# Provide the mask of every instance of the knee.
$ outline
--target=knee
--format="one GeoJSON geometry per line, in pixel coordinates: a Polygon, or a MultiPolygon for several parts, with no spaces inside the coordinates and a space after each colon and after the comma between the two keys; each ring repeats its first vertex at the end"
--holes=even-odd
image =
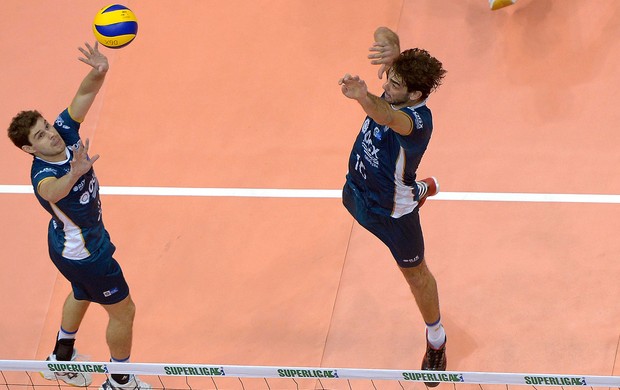
{"type": "Polygon", "coordinates": [[[110,318],[118,321],[124,324],[128,325],[132,325],[135,317],[136,309],[135,303],[128,296],[126,299],[113,306],[116,306],[108,310],[110,318]]]}
{"type": "Polygon", "coordinates": [[[133,322],[136,312],[136,306],[134,302],[130,300],[130,301],[125,309],[125,316],[129,322],[130,321],[133,322]]]}
{"type": "Polygon", "coordinates": [[[423,262],[417,266],[409,268],[400,268],[407,282],[412,289],[422,289],[431,284],[435,284],[435,279],[423,260],[423,262]]]}

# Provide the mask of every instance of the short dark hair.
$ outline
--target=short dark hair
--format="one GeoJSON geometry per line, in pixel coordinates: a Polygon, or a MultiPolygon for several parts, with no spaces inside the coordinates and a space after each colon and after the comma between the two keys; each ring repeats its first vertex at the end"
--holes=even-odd
{"type": "Polygon", "coordinates": [[[25,145],[31,145],[29,138],[30,131],[32,128],[42,116],[38,111],[34,110],[20,111],[12,120],[8,129],[8,136],[15,145],[19,148],[25,145]]]}
{"type": "Polygon", "coordinates": [[[423,99],[426,99],[434,90],[440,86],[447,71],[443,67],[441,62],[432,56],[424,49],[415,48],[406,50],[400,54],[398,58],[393,62],[392,68],[395,73],[402,77],[407,87],[408,92],[421,91],[423,99]]]}

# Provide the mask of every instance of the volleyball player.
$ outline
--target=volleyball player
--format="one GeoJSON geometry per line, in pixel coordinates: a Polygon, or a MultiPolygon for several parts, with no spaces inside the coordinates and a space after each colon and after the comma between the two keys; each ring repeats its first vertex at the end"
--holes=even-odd
{"type": "MultiPolygon", "coordinates": [[[[115,248],[103,224],[98,181],[92,166],[99,156],[88,157],[89,141],[82,142],[79,133],[80,126],[104,82],[109,66],[107,58],[99,51],[97,42],[92,48],[87,42],[86,48],[78,48],[84,57],[78,58],[92,68],[82,81],[70,105],[50,124],[37,110],[21,111],[13,119],[8,130],[8,136],[16,146],[33,156],[31,178],[36,198],[46,211],[51,214],[48,232],[48,247],[51,260],[72,285],[72,290],[64,302],[60,327],[54,349],[47,359],[53,361],[67,361],[76,359],[75,338],[82,320],[91,302],[99,303],[107,312],[109,319],[106,332],[106,339],[111,355],[111,362],[127,362],[130,357],[135,306],[120,266],[113,256],[115,248]]],[[[129,389],[147,390],[152,387],[133,375],[113,374],[100,386],[104,390],[129,389]]],[[[46,379],[54,380],[58,379],[75,386],[88,386],[92,380],[90,373],[64,373],[42,372],[46,379]]]]}
{"type": "MultiPolygon", "coordinates": [[[[368,56],[372,64],[380,65],[379,78],[386,74],[382,96],[370,94],[366,84],[360,77],[347,74],[339,81],[342,92],[346,97],[357,101],[367,116],[355,141],[349,160],[348,172],[343,190],[343,204],[359,223],[386,244],[391,251],[414,296],[426,326],[427,345],[421,368],[425,370],[445,370],[447,362],[445,353],[446,335],[441,323],[437,285],[434,277],[427,266],[424,254],[424,243],[419,216],[419,208],[428,196],[438,193],[438,183],[433,177],[416,182],[416,170],[429,143],[433,127],[431,111],[426,104],[429,96],[441,83],[446,72],[441,62],[422,49],[410,49],[400,53],[399,37],[394,32],[382,26],[375,31],[375,41],[368,56]]],[[[436,386],[439,382],[427,382],[428,386],[436,386]]]]}

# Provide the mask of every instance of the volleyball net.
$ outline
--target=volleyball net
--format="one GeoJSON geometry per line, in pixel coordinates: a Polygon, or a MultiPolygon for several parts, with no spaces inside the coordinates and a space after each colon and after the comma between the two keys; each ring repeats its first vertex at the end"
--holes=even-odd
{"type": "Polygon", "coordinates": [[[514,386],[535,388],[542,387],[568,388],[583,387],[594,389],[620,389],[620,376],[567,375],[553,374],[443,371],[443,372],[411,370],[305,367],[216,365],[149,363],[84,362],[80,361],[58,362],[27,360],[0,360],[0,389],[68,388],[62,381],[51,381],[43,379],[39,372],[48,371],[63,373],[90,373],[93,377],[93,382],[88,388],[98,388],[105,379],[107,374],[124,373],[137,375],[155,389],[187,389],[192,390],[215,389],[267,390],[288,389],[425,389],[424,382],[439,382],[439,389],[449,387],[457,389],[506,389],[514,386]]]}

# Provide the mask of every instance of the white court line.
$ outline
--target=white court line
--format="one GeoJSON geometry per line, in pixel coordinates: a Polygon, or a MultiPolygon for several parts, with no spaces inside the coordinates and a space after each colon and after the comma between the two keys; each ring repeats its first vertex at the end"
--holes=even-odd
{"type": "MultiPolygon", "coordinates": [[[[139,187],[101,186],[101,194],[108,195],[166,196],[222,197],[256,197],[279,198],[341,198],[341,190],[309,189],[227,188],[199,188],[177,187],[139,187]]],[[[534,193],[460,192],[441,192],[429,200],[470,201],[513,202],[573,203],[592,203],[615,204],[620,203],[620,195],[602,194],[568,194],[534,193]]],[[[33,194],[32,187],[28,185],[0,185],[0,194],[33,194]]]]}

